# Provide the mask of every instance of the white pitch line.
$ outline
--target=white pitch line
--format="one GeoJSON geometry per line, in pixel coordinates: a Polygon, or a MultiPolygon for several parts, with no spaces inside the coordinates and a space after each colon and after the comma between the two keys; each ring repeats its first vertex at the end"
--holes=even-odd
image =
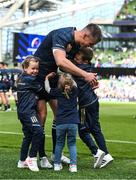
{"type": "Polygon", "coordinates": [[[136,142],[132,141],[127,141],[115,140],[106,140],[107,142],[114,143],[118,143],[131,144],[136,144],[136,142]]]}
{"type": "MultiPolygon", "coordinates": [[[[107,142],[112,143],[117,143],[130,144],[136,144],[136,142],[132,141],[128,141],[114,140],[106,140],[107,142]]],[[[23,135],[23,133],[12,132],[0,131],[0,134],[4,134],[17,135],[23,135]]],[[[53,137],[50,135],[46,135],[46,137],[53,137]]],[[[76,138],[79,139],[81,138],[76,138]]]]}

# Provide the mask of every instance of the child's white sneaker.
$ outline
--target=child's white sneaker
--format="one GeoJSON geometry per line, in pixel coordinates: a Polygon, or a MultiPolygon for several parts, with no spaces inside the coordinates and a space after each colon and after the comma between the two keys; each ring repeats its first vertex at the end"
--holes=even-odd
{"type": "Polygon", "coordinates": [[[28,168],[28,166],[26,162],[27,161],[23,161],[19,160],[17,164],[17,167],[20,168],[28,168]]]}
{"type": "Polygon", "coordinates": [[[94,168],[99,168],[101,165],[103,159],[105,155],[105,152],[99,149],[98,148],[96,155],[94,155],[94,168]]]}
{"type": "Polygon", "coordinates": [[[62,154],[61,158],[61,162],[65,164],[70,164],[70,159],[62,154]]]}
{"type": "MultiPolygon", "coordinates": [[[[70,159],[65,156],[62,154],[61,158],[61,162],[65,164],[70,164],[70,159]]],[[[51,157],[51,161],[54,162],[54,156],[55,156],[52,152],[51,157]]]]}
{"type": "Polygon", "coordinates": [[[112,156],[110,154],[106,154],[103,159],[101,164],[100,168],[102,168],[106,166],[111,162],[114,160],[112,156]]]}
{"type": "Polygon", "coordinates": [[[51,164],[47,158],[48,157],[42,157],[40,161],[40,166],[43,168],[50,168],[48,169],[53,168],[52,164],[51,164]]]}
{"type": "Polygon", "coordinates": [[[28,166],[31,171],[39,171],[39,169],[37,163],[37,159],[38,158],[34,157],[33,158],[27,157],[26,162],[28,166]]]}
{"type": "Polygon", "coordinates": [[[72,172],[77,172],[77,165],[75,164],[70,164],[69,167],[69,171],[72,172]]]}
{"type": "Polygon", "coordinates": [[[54,171],[59,171],[63,169],[63,167],[61,163],[59,164],[54,164],[54,171]]]}

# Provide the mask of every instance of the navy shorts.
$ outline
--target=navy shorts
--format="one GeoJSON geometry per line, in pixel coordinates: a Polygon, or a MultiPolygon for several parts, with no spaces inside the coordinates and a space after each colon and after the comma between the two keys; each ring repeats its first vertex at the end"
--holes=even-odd
{"type": "Polygon", "coordinates": [[[3,92],[3,89],[4,87],[2,82],[0,82],[0,92],[3,92]]]}
{"type": "Polygon", "coordinates": [[[8,92],[10,88],[10,83],[3,83],[3,90],[4,92],[8,92]]]}
{"type": "MultiPolygon", "coordinates": [[[[43,100],[48,101],[52,99],[56,99],[56,97],[55,96],[51,96],[50,94],[48,94],[45,90],[43,91],[39,94],[39,100],[43,100]]],[[[59,77],[57,74],[55,77],[49,80],[50,86],[52,88],[56,88],[58,85],[58,81],[59,77]]],[[[44,90],[44,86],[45,76],[44,77],[42,76],[38,76],[37,79],[38,81],[41,85],[41,87],[42,85],[44,90]]]]}

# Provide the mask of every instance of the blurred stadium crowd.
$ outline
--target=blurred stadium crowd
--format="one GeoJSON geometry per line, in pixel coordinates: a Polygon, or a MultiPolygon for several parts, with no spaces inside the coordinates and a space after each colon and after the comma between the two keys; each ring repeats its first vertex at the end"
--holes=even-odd
{"type": "Polygon", "coordinates": [[[96,50],[95,55],[95,57],[94,66],[98,68],[103,67],[112,67],[129,68],[136,68],[136,51],[134,48],[132,52],[132,50],[128,51],[129,50],[120,52],[110,51],[112,50],[108,51],[102,51],[96,50]]]}
{"type": "Polygon", "coordinates": [[[109,79],[103,79],[99,80],[100,85],[99,89],[96,90],[96,92],[100,100],[111,101],[118,101],[120,102],[125,101],[127,102],[132,101],[136,101],[136,76],[121,76],[117,77],[114,75],[112,76],[110,76],[109,79]]]}

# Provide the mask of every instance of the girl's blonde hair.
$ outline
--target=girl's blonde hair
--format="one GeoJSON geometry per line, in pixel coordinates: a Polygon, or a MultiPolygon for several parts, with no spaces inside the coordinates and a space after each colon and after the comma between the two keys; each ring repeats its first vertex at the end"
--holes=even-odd
{"type": "Polygon", "coordinates": [[[74,81],[71,75],[67,73],[62,73],[59,78],[58,84],[58,88],[62,90],[68,99],[69,99],[69,94],[73,87],[75,86],[74,81]]]}

